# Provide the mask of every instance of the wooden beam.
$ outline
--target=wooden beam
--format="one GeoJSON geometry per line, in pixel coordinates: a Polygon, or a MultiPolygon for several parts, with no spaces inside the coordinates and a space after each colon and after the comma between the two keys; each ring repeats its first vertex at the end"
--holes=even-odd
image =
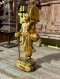
{"type": "Polygon", "coordinates": [[[43,3],[43,2],[39,5],[43,6],[46,6],[54,4],[60,4],[60,0],[55,1],[55,0],[54,1],[50,1],[46,2],[43,3]]]}

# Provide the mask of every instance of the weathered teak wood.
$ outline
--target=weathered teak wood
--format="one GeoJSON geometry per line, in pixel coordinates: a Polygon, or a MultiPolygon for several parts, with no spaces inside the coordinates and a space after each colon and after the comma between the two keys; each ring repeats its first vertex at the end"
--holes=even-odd
{"type": "Polygon", "coordinates": [[[37,30],[40,35],[40,37],[44,38],[53,39],[57,40],[55,39],[60,40],[60,0],[51,0],[44,3],[41,3],[40,16],[40,21],[38,25],[37,23],[37,30]],[[43,35],[42,36],[42,34],[43,34],[43,35]],[[52,38],[52,36],[53,36],[53,37],[52,38]]]}

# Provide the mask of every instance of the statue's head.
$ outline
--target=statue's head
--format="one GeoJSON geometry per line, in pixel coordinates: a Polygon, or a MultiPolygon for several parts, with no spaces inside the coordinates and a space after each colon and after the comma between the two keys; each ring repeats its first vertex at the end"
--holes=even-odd
{"type": "Polygon", "coordinates": [[[28,14],[26,13],[24,17],[25,22],[26,21],[30,21],[30,18],[28,14]]]}

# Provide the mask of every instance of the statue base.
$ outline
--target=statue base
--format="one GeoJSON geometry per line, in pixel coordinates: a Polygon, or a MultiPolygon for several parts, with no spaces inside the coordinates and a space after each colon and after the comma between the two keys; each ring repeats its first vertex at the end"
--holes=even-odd
{"type": "Polygon", "coordinates": [[[35,70],[36,62],[35,60],[31,58],[32,59],[26,60],[22,58],[23,59],[18,59],[17,62],[17,67],[21,70],[28,72],[30,72],[35,70]]]}

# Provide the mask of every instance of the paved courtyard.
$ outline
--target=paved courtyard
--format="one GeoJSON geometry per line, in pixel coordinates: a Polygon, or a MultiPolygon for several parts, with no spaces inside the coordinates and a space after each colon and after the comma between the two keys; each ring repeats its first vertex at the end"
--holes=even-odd
{"type": "MultiPolygon", "coordinates": [[[[58,47],[57,49],[55,48],[43,46],[41,47],[36,46],[36,44],[34,44],[34,46],[36,50],[36,52],[33,52],[33,56],[32,57],[36,60],[37,64],[36,70],[33,72],[27,72],[29,73],[20,70],[16,67],[16,63],[18,58],[18,47],[8,48],[10,49],[6,48],[0,46],[0,79],[60,79],[60,50],[58,47]]],[[[22,51],[22,48],[20,49],[21,51],[21,56],[25,55],[24,54],[22,51]]]]}

